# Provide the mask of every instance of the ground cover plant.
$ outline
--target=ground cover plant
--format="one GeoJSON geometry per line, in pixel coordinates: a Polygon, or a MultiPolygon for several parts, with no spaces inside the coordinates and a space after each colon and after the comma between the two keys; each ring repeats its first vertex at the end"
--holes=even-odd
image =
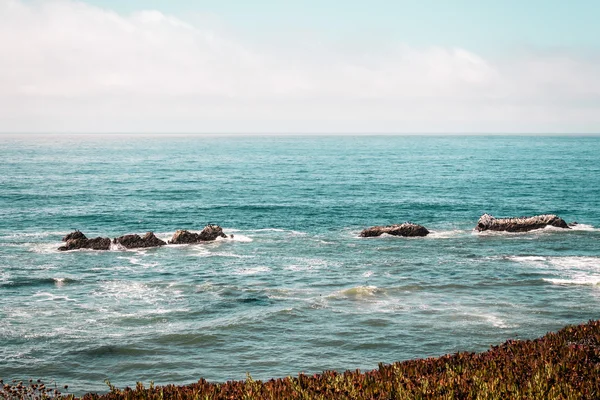
{"type": "MultiPolygon", "coordinates": [[[[84,400],[152,399],[434,399],[600,399],[600,321],[590,321],[585,324],[567,327],[534,340],[510,340],[499,346],[492,346],[487,352],[477,353],[464,352],[435,358],[413,360],[385,365],[381,363],[378,369],[366,372],[354,371],[339,372],[329,371],[313,375],[301,374],[297,376],[263,381],[252,379],[250,375],[243,381],[231,381],[224,383],[214,383],[201,379],[197,383],[181,386],[170,385],[145,387],[139,382],[135,388],[118,389],[108,382],[110,392],[103,394],[86,394],[80,398],[84,400]]],[[[0,383],[0,399],[75,399],[73,395],[63,394],[57,389],[39,391],[41,383],[0,383]]]]}

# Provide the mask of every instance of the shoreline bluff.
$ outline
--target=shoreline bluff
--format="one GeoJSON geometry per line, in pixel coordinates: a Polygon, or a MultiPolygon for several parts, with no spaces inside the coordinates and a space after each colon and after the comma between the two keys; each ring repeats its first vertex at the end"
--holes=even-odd
{"type": "Polygon", "coordinates": [[[264,381],[252,379],[248,373],[246,380],[214,383],[201,378],[195,383],[184,385],[169,384],[160,386],[152,384],[146,388],[140,381],[135,388],[118,389],[107,380],[109,392],[104,394],[88,393],[77,397],[72,394],[63,394],[46,387],[43,382],[30,380],[29,385],[18,382],[0,384],[0,398],[18,399],[23,398],[43,398],[79,400],[204,399],[365,399],[443,399],[597,399],[600,392],[600,320],[592,320],[579,325],[571,325],[533,340],[509,340],[499,345],[492,345],[489,350],[480,353],[460,352],[433,358],[416,359],[390,364],[380,363],[378,369],[363,372],[359,370],[342,372],[328,371],[312,375],[301,373],[296,377],[291,376],[264,381]]]}

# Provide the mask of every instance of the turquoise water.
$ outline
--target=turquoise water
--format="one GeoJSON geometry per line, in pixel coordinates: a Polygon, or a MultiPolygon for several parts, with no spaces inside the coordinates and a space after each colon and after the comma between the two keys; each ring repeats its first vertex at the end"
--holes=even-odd
{"type": "Polygon", "coordinates": [[[380,363],[465,351],[480,351],[511,338],[532,338],[568,324],[600,318],[600,137],[271,137],[0,135],[0,378],[41,378],[69,385],[74,392],[105,391],[104,378],[119,386],[134,385],[135,381],[184,384],[202,377],[216,381],[245,378],[246,371],[261,379],[329,369],[373,369],[380,363]],[[62,236],[76,228],[91,236],[115,236],[152,230],[165,240],[177,229],[200,230],[207,222],[218,223],[234,238],[203,245],[175,246],[135,251],[56,251],[62,236]],[[484,211],[500,217],[552,213],[581,224],[574,230],[547,229],[519,234],[472,232],[478,218],[484,211]],[[425,238],[357,238],[361,229],[371,225],[397,223],[408,220],[425,225],[433,233],[425,238]]]}

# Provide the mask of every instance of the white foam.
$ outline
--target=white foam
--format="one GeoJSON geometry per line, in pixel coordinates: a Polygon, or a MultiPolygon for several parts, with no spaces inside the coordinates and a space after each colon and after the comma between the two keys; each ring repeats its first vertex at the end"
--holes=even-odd
{"type": "Polygon", "coordinates": [[[595,270],[600,271],[600,257],[573,256],[568,256],[564,257],[548,257],[548,262],[553,266],[563,269],[572,269],[595,270]]]}
{"type": "Polygon", "coordinates": [[[233,258],[244,259],[253,258],[256,256],[250,255],[241,255],[233,253],[223,252],[216,252],[204,251],[206,252],[201,252],[197,254],[203,257],[218,257],[233,258]]]}
{"type": "Polygon", "coordinates": [[[148,309],[136,311],[135,313],[116,313],[117,317],[124,318],[132,318],[149,317],[157,315],[163,315],[178,312],[188,312],[191,310],[188,308],[167,308],[160,307],[156,308],[148,309]]]}
{"type": "Polygon", "coordinates": [[[56,277],[52,279],[54,280],[56,286],[61,287],[64,285],[66,278],[60,278],[56,277]]]}
{"type": "Polygon", "coordinates": [[[162,240],[166,243],[168,243],[172,238],[175,232],[162,232],[158,233],[154,233],[157,238],[162,240]]]}
{"type": "Polygon", "coordinates": [[[467,230],[463,230],[453,229],[455,230],[439,231],[430,231],[430,233],[425,237],[427,238],[438,239],[442,239],[453,238],[462,236],[467,235],[471,233],[471,231],[467,230]]]}
{"type": "Polygon", "coordinates": [[[116,281],[104,281],[99,289],[95,290],[92,295],[100,297],[106,297],[118,300],[141,300],[145,302],[154,304],[161,298],[170,297],[171,293],[167,293],[156,288],[149,287],[145,284],[139,282],[123,281],[118,280],[116,281]]]}
{"type": "Polygon", "coordinates": [[[578,225],[571,226],[572,231],[573,230],[580,231],[600,231],[600,228],[595,228],[594,226],[586,224],[576,224],[578,225]]]}
{"type": "Polygon", "coordinates": [[[546,261],[546,257],[538,256],[510,256],[506,258],[508,259],[516,262],[520,262],[539,261],[546,261]]]}
{"type": "Polygon", "coordinates": [[[139,266],[147,268],[154,267],[160,265],[156,262],[143,262],[139,257],[144,255],[147,253],[138,253],[138,255],[134,256],[123,256],[117,257],[119,259],[123,259],[128,260],[130,264],[139,266]]]}
{"type": "MultiPolygon", "coordinates": [[[[303,236],[308,234],[308,233],[299,231],[282,229],[278,228],[260,228],[262,229],[258,229],[248,230],[248,232],[274,232],[285,233],[293,235],[299,235],[303,236]]],[[[236,231],[234,230],[228,230],[231,231],[236,231]]]]}
{"type": "Polygon", "coordinates": [[[253,242],[253,240],[251,237],[239,234],[234,234],[234,236],[232,239],[229,235],[227,238],[217,238],[217,240],[221,240],[239,242],[245,242],[243,243],[253,242]]]}
{"type": "Polygon", "coordinates": [[[39,292],[35,294],[34,293],[33,297],[44,297],[43,299],[37,300],[38,302],[51,301],[58,301],[62,300],[72,302],[76,302],[76,300],[72,299],[67,296],[61,296],[57,295],[47,292],[39,292]]]}
{"type": "Polygon", "coordinates": [[[361,275],[366,278],[367,278],[371,277],[374,273],[373,271],[367,271],[361,275]]]}
{"type": "Polygon", "coordinates": [[[56,243],[29,243],[26,245],[31,246],[31,250],[35,253],[42,254],[49,254],[58,252],[58,247],[62,246],[62,242],[57,242],[59,243],[54,242],[56,243]]]}
{"type": "Polygon", "coordinates": [[[328,298],[341,299],[347,298],[346,299],[360,300],[361,299],[373,297],[379,294],[385,294],[385,290],[381,289],[376,286],[358,286],[347,289],[337,291],[326,297],[328,298]]]}
{"type": "Polygon", "coordinates": [[[111,241],[109,250],[112,251],[124,251],[128,250],[128,249],[119,243],[115,243],[112,241],[111,241]]]}
{"type": "Polygon", "coordinates": [[[247,268],[242,268],[238,269],[233,273],[236,275],[254,275],[268,272],[272,271],[270,270],[272,269],[266,266],[261,266],[257,267],[247,268]]]}
{"type": "Polygon", "coordinates": [[[295,271],[306,271],[317,270],[330,267],[328,266],[339,266],[339,263],[335,262],[328,262],[324,260],[320,259],[313,259],[298,257],[291,257],[288,259],[294,263],[285,267],[286,270],[295,271]]]}
{"type": "Polygon", "coordinates": [[[524,264],[535,266],[542,267],[546,266],[547,261],[547,257],[535,256],[509,256],[504,258],[514,262],[524,264]]]}
{"type": "Polygon", "coordinates": [[[499,317],[493,314],[478,314],[474,316],[476,316],[483,319],[490,324],[495,327],[504,329],[509,328],[514,328],[515,326],[516,325],[511,325],[499,317]]]}
{"type": "Polygon", "coordinates": [[[560,279],[544,278],[543,280],[551,283],[557,285],[568,286],[573,285],[596,286],[600,286],[600,275],[594,275],[590,276],[584,276],[574,277],[570,279],[560,279]]]}
{"type": "Polygon", "coordinates": [[[66,232],[62,231],[52,231],[50,232],[43,232],[21,233],[16,233],[0,236],[0,239],[6,239],[27,238],[43,238],[51,236],[64,236],[66,232]]]}
{"type": "Polygon", "coordinates": [[[532,256],[513,256],[507,258],[512,260],[545,269],[549,273],[555,276],[550,278],[543,278],[544,281],[557,285],[575,285],[600,286],[600,257],[582,256],[550,256],[546,257],[532,256]]]}
{"type": "Polygon", "coordinates": [[[600,272],[600,257],[580,256],[549,256],[545,257],[541,256],[510,256],[506,258],[512,261],[529,264],[530,265],[541,266],[550,269],[556,269],[568,271],[576,271],[580,270],[591,271],[596,271],[600,272]]]}

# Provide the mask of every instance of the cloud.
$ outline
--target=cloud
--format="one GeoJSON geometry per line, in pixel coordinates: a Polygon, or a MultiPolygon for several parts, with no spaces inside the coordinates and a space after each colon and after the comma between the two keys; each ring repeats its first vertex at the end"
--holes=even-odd
{"type": "Polygon", "coordinates": [[[308,45],[278,40],[278,45],[251,42],[199,24],[193,24],[155,10],[142,11],[126,16],[80,2],[60,0],[26,2],[19,0],[0,0],[0,131],[19,131],[264,132],[600,132],[600,60],[595,54],[584,56],[564,51],[524,52],[503,58],[487,59],[465,49],[436,47],[416,48],[391,42],[375,50],[328,45],[316,40],[308,45]]]}

